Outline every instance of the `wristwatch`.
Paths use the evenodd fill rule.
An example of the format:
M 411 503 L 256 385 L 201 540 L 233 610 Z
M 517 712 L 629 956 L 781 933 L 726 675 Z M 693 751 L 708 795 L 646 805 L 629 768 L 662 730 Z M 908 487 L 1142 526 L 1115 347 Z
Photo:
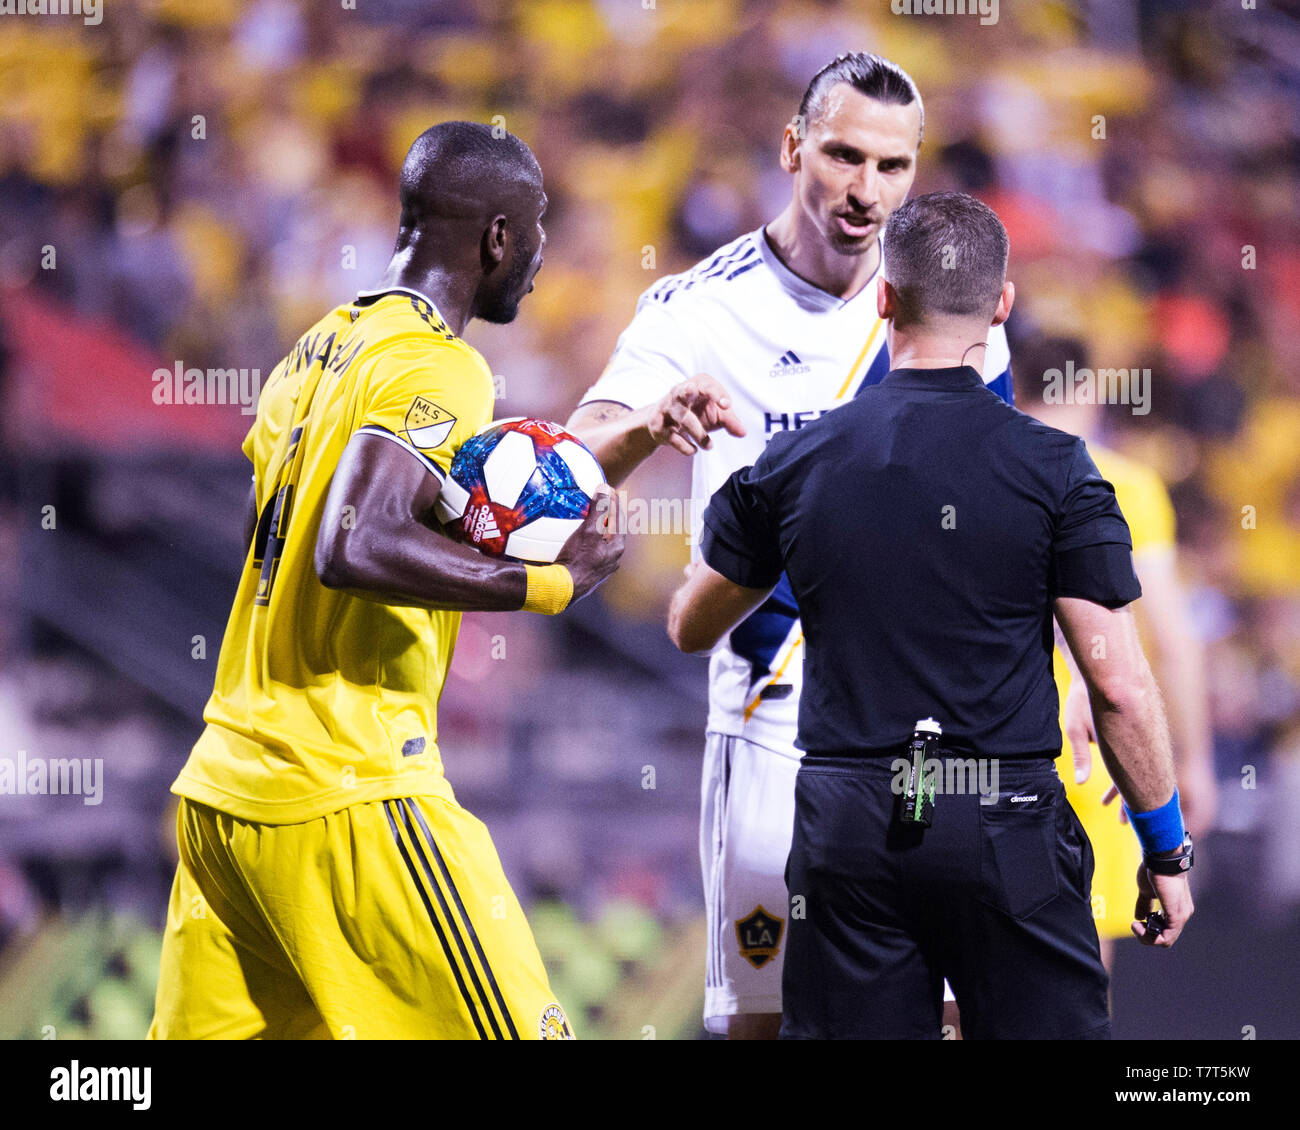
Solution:
M 1176 876 L 1189 870 L 1193 864 L 1193 841 L 1189 833 L 1185 833 L 1184 842 L 1176 855 L 1143 854 L 1144 867 L 1153 874 Z

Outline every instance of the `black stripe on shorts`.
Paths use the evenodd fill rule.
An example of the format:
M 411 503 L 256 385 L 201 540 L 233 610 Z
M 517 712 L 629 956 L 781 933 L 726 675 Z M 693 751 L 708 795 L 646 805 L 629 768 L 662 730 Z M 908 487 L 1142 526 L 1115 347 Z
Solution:
M 419 874 L 403 840 L 394 817 L 394 801 L 384 801 L 384 808 L 398 849 L 425 906 L 459 990 L 466 1005 L 480 1039 L 487 1039 L 488 1035 L 480 1017 L 478 1004 L 468 991 L 453 950 L 433 907 Z M 500 1033 L 494 1020 L 492 1025 L 499 1039 Z M 446 907 L 440 891 L 437 891 L 440 902 Z M 474 973 L 467 960 L 465 965 Z M 451 920 L 448 914 L 449 925 Z
M 431 850 L 463 921 L 478 959 L 486 975 L 494 997 L 512 1039 L 519 1040 L 518 1033 L 495 976 L 444 859 L 421 813 L 411 800 L 403 801 L 423 831 L 427 844 Z M 410 828 L 409 817 L 406 824 Z

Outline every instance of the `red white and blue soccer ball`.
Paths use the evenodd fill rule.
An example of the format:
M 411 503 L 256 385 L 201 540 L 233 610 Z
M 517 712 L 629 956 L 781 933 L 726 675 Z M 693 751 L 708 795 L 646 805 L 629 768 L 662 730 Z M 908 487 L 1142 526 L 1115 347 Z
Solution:
M 452 536 L 488 554 L 533 563 L 551 563 L 586 516 L 596 488 L 606 481 L 601 467 L 588 447 L 558 424 L 530 417 L 495 422 L 463 444 L 454 458 L 436 505 L 436 515 Z

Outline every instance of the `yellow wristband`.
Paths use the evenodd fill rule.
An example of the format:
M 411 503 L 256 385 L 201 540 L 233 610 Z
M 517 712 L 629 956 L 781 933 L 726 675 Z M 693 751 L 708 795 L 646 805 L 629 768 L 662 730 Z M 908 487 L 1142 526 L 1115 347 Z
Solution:
M 558 614 L 568 606 L 573 594 L 573 582 L 571 574 L 565 565 L 538 566 L 526 564 L 527 588 L 523 610 L 545 614 Z

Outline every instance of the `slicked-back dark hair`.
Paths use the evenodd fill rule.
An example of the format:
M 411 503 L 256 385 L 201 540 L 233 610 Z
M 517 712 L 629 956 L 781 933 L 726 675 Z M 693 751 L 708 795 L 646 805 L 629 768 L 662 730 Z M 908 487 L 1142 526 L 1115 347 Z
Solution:
M 920 110 L 921 120 L 918 146 L 924 136 L 924 109 L 919 92 L 910 75 L 895 63 L 872 53 L 854 52 L 838 56 L 814 75 L 804 94 L 798 111 L 806 130 L 822 114 L 828 93 L 838 83 L 847 83 L 862 94 L 886 104 L 906 106 L 916 102 Z
M 900 308 L 896 319 L 903 324 L 946 316 L 973 317 L 993 316 L 1005 281 L 1009 249 L 1008 233 L 994 211 L 983 203 L 964 193 L 940 192 L 921 195 L 903 204 L 891 214 L 883 235 L 885 275 L 899 297 Z

